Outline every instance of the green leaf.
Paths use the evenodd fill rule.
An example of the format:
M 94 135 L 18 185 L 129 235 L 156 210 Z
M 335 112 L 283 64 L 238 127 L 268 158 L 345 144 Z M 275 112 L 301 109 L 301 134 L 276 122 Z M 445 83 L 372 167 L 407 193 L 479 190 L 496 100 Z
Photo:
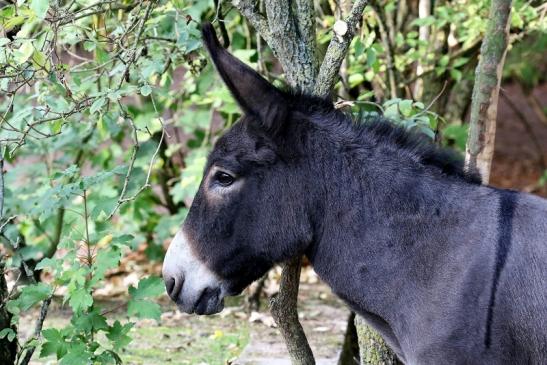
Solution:
M 69 304 L 75 312 L 79 312 L 88 308 L 93 304 L 93 299 L 89 291 L 84 288 L 77 288 L 69 294 Z
M 19 49 L 14 52 L 14 59 L 17 64 L 20 65 L 24 63 L 30 58 L 34 51 L 34 47 L 31 40 L 24 40 L 19 48 Z
M 49 64 L 46 57 L 41 51 L 37 50 L 35 50 L 32 55 L 32 59 L 31 59 L 35 67 L 35 68 L 40 69 L 42 68 L 49 72 Z
M 94 201 L 94 206 L 91 213 L 91 218 L 94 220 L 98 220 L 102 213 L 103 214 L 108 215 L 114 208 L 117 202 L 116 199 L 114 199 L 110 197 L 106 197 L 104 198 L 98 199 Z
M 368 34 L 363 43 L 364 48 L 367 49 L 373 44 L 376 37 L 376 33 L 373 31 Z
M 42 335 L 47 342 L 42 343 L 40 357 L 45 357 L 50 355 L 55 354 L 58 360 L 66 354 L 68 350 L 68 346 L 63 335 L 59 330 L 53 328 L 49 328 L 42 331 Z
M 21 294 L 16 300 L 19 304 L 21 310 L 25 311 L 29 309 L 38 303 L 44 300 L 49 297 L 53 293 L 53 289 L 48 285 L 44 283 L 40 283 L 36 284 L 30 285 L 21 290 Z
M 14 16 L 5 21 L 3 25 L 3 26 L 5 30 L 11 30 L 19 25 L 23 24 L 24 23 L 26 18 L 22 16 Z
M 48 268 L 53 269 L 57 267 L 58 265 L 58 260 L 51 258 L 45 257 L 47 258 L 42 259 L 36 266 L 35 269 L 38 270 L 42 270 Z
M 358 57 L 362 55 L 363 54 L 365 49 L 363 44 L 358 37 L 355 40 L 354 47 L 355 57 Z
M 122 235 L 113 237 L 112 242 L 112 244 L 127 246 L 130 246 L 132 242 L 133 242 L 135 238 L 133 235 L 128 234 L 124 234 Z
M 360 84 L 364 81 L 364 77 L 363 74 L 359 73 L 357 73 L 349 75 L 348 80 L 350 87 L 353 87 Z
M 79 316 L 74 319 L 73 323 L 75 327 L 88 333 L 95 332 L 102 330 L 106 330 L 110 328 L 109 327 L 104 316 L 100 314 L 99 310 L 95 307 L 93 310 L 87 313 L 83 314 Z
M 465 64 L 469 61 L 469 58 L 468 58 L 463 57 L 455 59 L 452 63 L 452 67 L 456 68 L 461 66 Z
M 208 149 L 204 148 L 199 148 L 191 151 L 185 159 L 185 168 L 182 173 L 181 179 L 171 190 L 171 192 L 173 199 L 176 203 L 184 201 L 188 197 L 193 197 L 197 191 L 202 178 L 203 170 L 207 160 Z
M 152 90 L 149 84 L 144 84 L 140 89 L 140 91 L 141 95 L 146 96 L 150 95 L 152 91 Z
M 161 315 L 161 308 L 158 304 L 151 301 L 145 300 L 130 300 L 128 303 L 128 307 L 127 311 L 129 316 L 135 316 L 139 318 L 145 318 L 154 319 L 159 322 Z
M 450 60 L 449 56 L 448 55 L 444 55 L 440 58 L 439 63 L 439 65 L 443 67 L 446 67 L 448 64 Z
M 35 14 L 39 19 L 44 20 L 46 15 L 49 8 L 49 0 L 31 0 L 30 7 L 34 12 Z
M 374 48 L 368 48 L 367 51 L 367 65 L 370 67 L 372 67 L 376 61 L 377 60 L 377 56 L 376 51 Z
M 90 113 L 93 114 L 101 110 L 102 107 L 104 106 L 106 102 L 106 98 L 104 97 L 100 97 L 93 102 L 90 108 Z
M 103 279 L 105 274 L 107 270 L 117 267 L 121 258 L 121 252 L 119 248 L 114 246 L 107 249 L 102 249 L 97 255 L 95 261 L 93 265 L 95 271 L 93 281 L 96 282 Z
M 147 298 L 156 297 L 164 293 L 164 284 L 162 279 L 155 276 L 151 276 L 140 281 L 137 288 L 131 286 L 129 289 L 129 293 L 134 300 L 138 300 Z
M 92 354 L 86 349 L 84 344 L 78 343 L 70 346 L 65 356 L 62 357 L 59 363 L 61 365 L 83 365 L 91 363 Z
M 456 69 L 450 69 L 450 75 L 454 80 L 458 82 L 461 81 L 463 75 L 461 71 Z
M 413 101 L 411 100 L 402 100 L 399 104 L 399 109 L 402 115 L 406 117 L 409 117 L 412 113 L 413 109 L 412 107 Z
M 131 329 L 134 325 L 134 323 L 129 323 L 122 325 L 117 319 L 107 332 L 106 336 L 112 343 L 114 349 L 118 350 L 126 347 L 132 340 L 132 339 L 128 334 Z
M 7 338 L 8 341 L 11 342 L 15 339 L 16 335 L 16 333 L 13 329 L 8 327 L 9 328 L 5 328 L 0 331 L 0 339 Z
M 411 25 L 420 26 L 428 26 L 434 24 L 436 20 L 434 16 L 427 16 L 427 17 L 415 19 L 415 20 L 411 22 Z

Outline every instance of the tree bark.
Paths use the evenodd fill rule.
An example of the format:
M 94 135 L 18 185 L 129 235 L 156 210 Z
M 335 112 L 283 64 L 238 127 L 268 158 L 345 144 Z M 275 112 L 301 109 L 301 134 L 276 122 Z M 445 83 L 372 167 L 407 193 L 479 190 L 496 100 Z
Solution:
M 299 281 L 301 269 L 301 257 L 297 257 L 284 264 L 282 273 L 279 293 L 271 299 L 270 308 L 273 317 L 281 332 L 286 344 L 291 360 L 292 364 L 313 365 L 315 362 L 313 354 L 298 318 L 297 305 L 297 299 L 299 287 Z
M 419 19 L 423 19 L 429 17 L 431 14 L 431 0 L 419 0 L 418 5 L 418 15 Z M 419 77 L 416 81 L 414 87 L 413 95 L 414 99 L 418 100 L 422 99 L 424 80 Z M 430 25 L 419 25 L 419 40 L 425 42 L 430 42 Z M 416 67 L 416 75 L 421 76 L 424 71 L 424 65 L 418 60 Z
M 472 98 L 469 134 L 466 151 L 466 165 L 468 169 L 477 170 L 481 175 L 484 184 L 488 183 L 490 175 L 490 169 L 493 156 L 496 127 L 497 106 L 502 73 L 509 36 L 509 26 L 511 6 L 511 0 L 492 0 L 490 8 L 487 30 L 481 48 L 480 59 L 476 71 L 476 78 Z
M 357 331 L 355 321 L 356 316 L 354 312 L 351 312 L 348 319 L 346 332 L 345 335 L 340 356 L 338 361 L 338 365 L 359 365 L 360 363 L 359 342 L 358 344 Z
M 365 323 L 361 317 L 356 317 L 355 322 L 359 344 L 361 365 L 396 365 L 401 364 L 394 353 L 389 349 L 381 337 Z
M 8 294 L 9 294 L 6 283 L 4 273 L 4 263 L 1 257 L 0 260 L 0 330 L 7 328 L 11 328 L 15 332 L 18 330 L 10 324 L 11 318 L 11 314 L 6 309 L 6 304 L 8 300 Z M 7 337 L 0 339 L 0 359 L 2 360 L 2 364 L 10 365 L 15 363 L 17 351 L 17 342 L 16 338 L 9 341 Z
M 16 334 L 17 328 L 11 325 L 11 315 L 6 308 L 7 301 L 9 300 L 9 293 L 4 273 L 5 265 L 2 253 L 0 253 L 0 331 L 7 328 L 11 328 Z M 0 339 L 0 358 L 3 364 L 10 365 L 15 363 L 17 351 L 17 340 L 15 337 L 10 341 L 6 335 L 4 338 Z M 0 224 L 3 223 L 4 213 L 4 161 L 3 156 L 0 155 Z M 0 233 L 3 228 L 2 226 L 0 229 Z

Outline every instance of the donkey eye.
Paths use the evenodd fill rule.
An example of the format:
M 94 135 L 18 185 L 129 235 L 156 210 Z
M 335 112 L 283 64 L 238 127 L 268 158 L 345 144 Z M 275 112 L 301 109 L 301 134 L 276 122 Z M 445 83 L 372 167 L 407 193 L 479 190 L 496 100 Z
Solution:
M 225 172 L 221 171 L 217 171 L 214 176 L 215 181 L 220 185 L 224 187 L 230 186 L 235 180 L 235 178 L 229 174 Z

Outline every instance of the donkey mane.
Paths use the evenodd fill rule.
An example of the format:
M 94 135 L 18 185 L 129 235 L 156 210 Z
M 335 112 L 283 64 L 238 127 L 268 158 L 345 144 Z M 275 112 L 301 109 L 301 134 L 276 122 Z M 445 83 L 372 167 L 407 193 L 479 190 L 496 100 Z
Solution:
M 312 115 L 311 121 L 316 125 L 334 134 L 354 141 L 360 145 L 372 145 L 393 151 L 395 154 L 402 155 L 420 164 L 437 175 L 441 174 L 462 180 L 468 183 L 480 185 L 482 183 L 480 175 L 475 171 L 467 171 L 464 166 L 464 162 L 460 155 L 452 149 L 440 147 L 432 142 L 423 135 L 416 132 L 410 132 L 401 127 L 396 125 L 388 119 L 382 116 L 366 117 L 358 119 L 348 113 L 335 109 L 330 100 L 310 95 L 287 92 L 287 98 L 291 104 L 292 109 L 308 115 Z

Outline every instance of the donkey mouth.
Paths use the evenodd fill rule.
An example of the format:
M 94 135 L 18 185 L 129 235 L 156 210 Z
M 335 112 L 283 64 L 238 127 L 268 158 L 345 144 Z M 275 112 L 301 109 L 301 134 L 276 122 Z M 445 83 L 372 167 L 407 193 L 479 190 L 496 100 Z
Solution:
M 184 312 L 190 314 L 194 313 L 200 315 L 208 315 L 215 314 L 221 312 L 224 308 L 224 300 L 221 296 L 221 292 L 220 288 L 207 288 L 202 291 L 197 299 L 194 303 L 189 303 L 180 298 L 176 302 L 179 309 Z

